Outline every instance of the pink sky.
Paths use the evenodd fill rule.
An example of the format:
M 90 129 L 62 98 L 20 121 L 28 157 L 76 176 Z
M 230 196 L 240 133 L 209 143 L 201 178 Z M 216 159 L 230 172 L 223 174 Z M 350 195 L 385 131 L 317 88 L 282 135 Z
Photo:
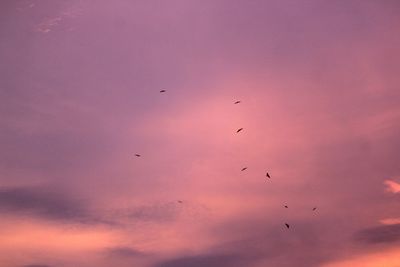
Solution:
M 229 0 L 114 1 L 62 0 L 4 0 L 0 4 L 0 259 L 0 267 L 200 267 L 331 267 L 400 266 L 400 105 L 400 51 L 400 6 L 397 1 Z M 268 170 L 272 179 L 264 177 Z

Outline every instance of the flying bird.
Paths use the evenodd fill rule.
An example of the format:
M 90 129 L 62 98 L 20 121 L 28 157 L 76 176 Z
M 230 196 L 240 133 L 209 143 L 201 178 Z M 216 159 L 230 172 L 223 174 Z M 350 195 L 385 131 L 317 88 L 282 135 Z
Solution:
M 268 172 L 266 173 L 266 177 L 271 178 Z
M 183 201 L 182 200 L 178 200 L 178 203 L 183 203 Z
M 289 227 L 289 224 L 285 223 L 286 226 L 289 230 L 290 225 Z
M 238 104 L 242 102 L 241 101 L 238 101 L 234 102 L 234 104 Z
M 313 210 L 314 211 L 318 208 L 316 207 L 314 207 Z
M 243 167 L 241 170 L 241 171 L 245 171 L 247 168 L 248 167 Z
M 139 154 L 135 154 L 136 157 L 141 157 L 141 155 Z
M 283 207 L 288 208 L 288 206 L 286 205 Z
M 163 89 L 164 90 L 160 90 L 160 93 L 163 93 L 167 91 Z
M 235 132 L 238 133 L 244 129 L 242 128 L 240 128 Z

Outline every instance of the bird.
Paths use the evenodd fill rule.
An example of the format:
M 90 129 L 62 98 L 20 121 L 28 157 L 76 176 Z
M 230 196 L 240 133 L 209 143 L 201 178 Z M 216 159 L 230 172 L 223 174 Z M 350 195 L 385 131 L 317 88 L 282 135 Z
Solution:
M 139 154 L 135 154 L 136 157 L 141 157 L 141 155 Z
M 288 208 L 288 206 L 286 205 L 283 207 Z
M 235 132 L 238 133 L 244 129 L 242 128 L 240 128 Z
M 183 201 L 182 200 L 178 200 L 178 203 L 183 203 Z
M 266 173 L 266 177 L 271 178 L 268 172 Z
M 313 210 L 314 211 L 318 208 L 316 207 L 314 207 Z
M 289 230 L 290 225 L 289 227 L 289 224 L 285 223 L 286 226 Z
M 241 101 L 238 101 L 234 102 L 234 104 L 238 104 L 242 102 Z
M 163 89 L 164 90 L 160 90 L 160 93 L 163 93 L 167 91 Z
M 245 171 L 247 168 L 248 167 L 243 167 L 241 170 L 241 171 Z

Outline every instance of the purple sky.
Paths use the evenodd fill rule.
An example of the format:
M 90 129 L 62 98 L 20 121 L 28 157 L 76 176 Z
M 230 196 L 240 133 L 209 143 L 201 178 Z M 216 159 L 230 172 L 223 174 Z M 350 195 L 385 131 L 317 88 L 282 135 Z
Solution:
M 0 7 L 0 267 L 203 267 L 355 267 L 400 267 L 400 75 L 400 3 L 394 0 L 377 1 L 247 0 L 92 1 L 86 0 L 2 0 Z

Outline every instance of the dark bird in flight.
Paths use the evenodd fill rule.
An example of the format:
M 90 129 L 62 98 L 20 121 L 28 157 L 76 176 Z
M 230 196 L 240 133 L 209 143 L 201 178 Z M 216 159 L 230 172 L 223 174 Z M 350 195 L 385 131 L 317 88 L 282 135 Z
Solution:
M 244 129 L 242 128 L 240 128 L 235 132 L 238 133 Z
M 139 154 L 135 154 L 136 157 L 141 157 L 141 155 Z
M 286 205 L 283 207 L 288 208 L 288 206 Z
M 318 208 L 316 207 L 314 207 L 313 210 L 314 211 Z
M 160 93 L 163 93 L 167 91 L 163 89 L 164 90 L 160 90 Z
M 248 167 L 243 167 L 241 170 L 241 171 L 245 171 L 247 168 Z
M 266 177 L 271 178 L 268 172 L 266 173 Z
M 286 226 L 289 230 L 290 225 L 289 227 L 289 224 L 285 223 Z
M 242 102 L 241 101 L 238 101 L 234 102 L 234 104 L 238 104 Z
M 183 203 L 183 201 L 182 200 L 178 200 L 178 203 Z

